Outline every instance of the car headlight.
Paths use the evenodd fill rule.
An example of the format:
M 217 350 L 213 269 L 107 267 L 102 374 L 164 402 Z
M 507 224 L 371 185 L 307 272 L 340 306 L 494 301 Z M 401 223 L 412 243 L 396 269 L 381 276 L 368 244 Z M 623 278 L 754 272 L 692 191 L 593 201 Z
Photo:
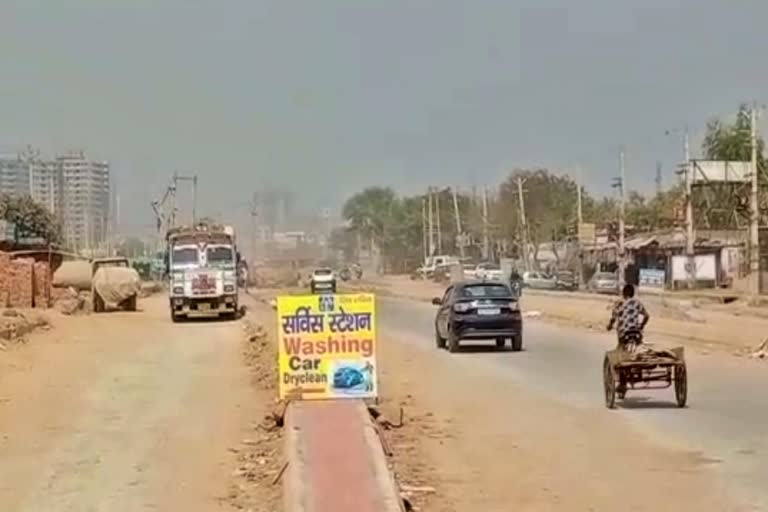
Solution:
M 514 312 L 515 311 L 520 311 L 519 304 L 517 301 L 510 301 L 508 305 L 509 309 Z

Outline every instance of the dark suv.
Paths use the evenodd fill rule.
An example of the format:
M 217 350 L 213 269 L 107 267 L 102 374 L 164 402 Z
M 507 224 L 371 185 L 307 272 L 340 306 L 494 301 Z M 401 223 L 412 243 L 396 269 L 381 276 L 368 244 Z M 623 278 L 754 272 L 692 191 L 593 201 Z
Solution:
M 436 344 L 438 348 L 448 348 L 450 352 L 457 352 L 461 340 L 474 340 L 495 339 L 497 348 L 502 349 L 509 338 L 513 351 L 521 351 L 523 346 L 522 331 L 522 319 L 518 300 L 506 284 L 498 282 L 469 281 L 455 284 L 449 287 L 442 298 L 433 298 L 433 304 L 439 306 L 435 321 Z

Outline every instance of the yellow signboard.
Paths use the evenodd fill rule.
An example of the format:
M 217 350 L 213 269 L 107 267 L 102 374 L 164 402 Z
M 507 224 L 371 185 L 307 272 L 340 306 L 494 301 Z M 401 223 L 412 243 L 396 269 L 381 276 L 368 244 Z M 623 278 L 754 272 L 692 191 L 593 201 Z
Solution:
M 281 398 L 310 399 L 371 398 L 377 395 L 375 344 L 375 297 L 371 294 L 345 294 L 335 295 L 281 296 L 277 300 L 279 355 L 279 389 Z

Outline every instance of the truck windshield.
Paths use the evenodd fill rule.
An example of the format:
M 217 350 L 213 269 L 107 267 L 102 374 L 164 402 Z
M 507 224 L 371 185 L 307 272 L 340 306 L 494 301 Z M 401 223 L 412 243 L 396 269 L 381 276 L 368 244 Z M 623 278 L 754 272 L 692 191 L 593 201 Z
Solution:
M 212 246 L 207 248 L 207 252 L 206 253 L 208 264 L 215 267 L 230 267 L 234 268 L 235 263 L 232 248 L 228 246 Z
M 183 265 L 198 264 L 198 252 L 197 248 L 193 247 L 183 247 L 181 248 L 174 248 L 172 255 L 172 261 L 173 265 Z

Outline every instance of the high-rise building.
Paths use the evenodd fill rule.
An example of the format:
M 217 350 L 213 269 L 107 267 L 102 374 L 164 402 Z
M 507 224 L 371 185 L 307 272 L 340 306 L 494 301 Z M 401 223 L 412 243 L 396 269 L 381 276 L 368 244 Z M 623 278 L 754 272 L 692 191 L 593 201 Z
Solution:
M 57 157 L 55 161 L 61 174 L 62 219 L 66 244 L 76 249 L 97 247 L 106 240 L 109 227 L 111 199 L 110 190 L 110 170 L 108 162 L 89 160 L 80 152 Z
M 27 163 L 17 156 L 4 156 L 0 155 L 0 193 L 15 197 L 18 197 L 30 194 L 30 172 Z
M 39 204 L 45 207 L 52 213 L 60 218 L 62 217 L 64 208 L 63 203 L 63 181 L 61 165 L 56 161 L 36 159 L 29 162 L 28 166 L 29 170 L 29 187 L 31 197 Z

